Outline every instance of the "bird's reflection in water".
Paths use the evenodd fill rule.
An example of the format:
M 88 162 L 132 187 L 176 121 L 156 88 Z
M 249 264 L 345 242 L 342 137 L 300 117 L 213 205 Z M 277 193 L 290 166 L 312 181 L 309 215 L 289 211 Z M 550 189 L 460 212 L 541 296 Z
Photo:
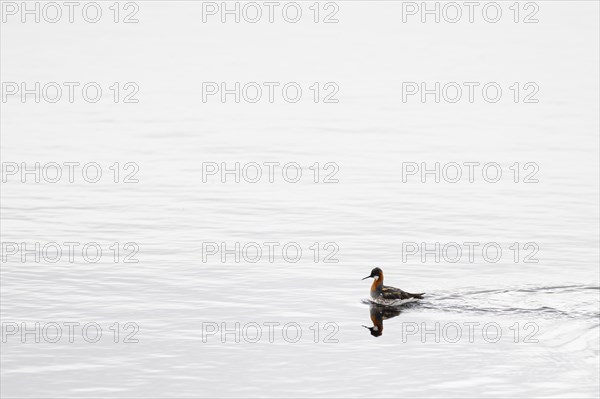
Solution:
M 373 324 L 373 327 L 363 326 L 369 330 L 372 336 L 378 337 L 383 334 L 383 320 L 390 319 L 399 315 L 401 311 L 398 307 L 394 307 L 372 303 L 370 303 L 370 318 Z

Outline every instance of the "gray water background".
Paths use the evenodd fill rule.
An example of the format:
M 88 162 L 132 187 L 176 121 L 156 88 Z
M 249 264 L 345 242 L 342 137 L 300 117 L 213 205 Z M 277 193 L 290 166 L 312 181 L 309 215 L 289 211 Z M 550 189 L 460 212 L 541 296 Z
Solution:
M 508 17 L 496 24 L 401 23 L 399 2 L 340 2 L 339 24 L 290 23 L 229 24 L 201 23 L 201 5 L 190 2 L 140 2 L 139 24 L 114 24 L 104 18 L 99 24 L 1 24 L 1 81 L 25 81 L 138 82 L 139 104 L 40 103 L 12 101 L 1 104 L 2 162 L 136 162 L 140 167 L 138 184 L 88 183 L 2 183 L 2 241 L 139 243 L 138 264 L 66 262 L 40 264 L 9 261 L 1 264 L 1 317 L 3 322 L 98 322 L 108 335 L 99 342 L 22 343 L 16 338 L 2 344 L 2 397 L 239 397 L 258 396 L 399 397 L 470 397 L 487 396 L 599 397 L 598 67 L 598 2 L 545 2 L 540 3 L 539 24 L 513 24 Z M 207 81 L 254 81 L 338 82 L 339 104 L 286 103 L 202 103 L 201 83 Z M 506 93 L 500 103 L 401 103 L 402 81 L 497 81 L 507 88 L 514 82 L 538 82 L 538 104 L 512 103 Z M 202 183 L 201 164 L 205 162 L 297 162 L 306 168 L 315 162 L 339 164 L 338 184 L 291 183 Z M 452 162 L 497 162 L 506 167 L 514 163 L 536 162 L 540 167 L 538 184 L 516 184 L 506 177 L 498 183 L 401 183 L 402 162 Z M 314 263 L 308 250 L 298 263 L 276 262 L 202 262 L 201 242 L 259 242 L 338 243 L 338 263 Z M 538 263 L 514 263 L 509 252 L 498 262 L 402 262 L 402 242 L 458 242 L 539 243 Z M 376 265 L 386 272 L 386 284 L 429 294 L 422 303 L 387 321 L 381 338 L 369 335 L 368 283 L 360 280 Z M 305 334 L 299 343 L 263 339 L 257 343 L 222 341 L 218 335 L 202 342 L 202 322 L 229 323 L 297 322 Z M 475 322 L 500 324 L 504 334 L 500 341 L 422 342 L 419 337 L 403 340 L 403 323 L 433 324 Z M 139 344 L 113 343 L 107 328 L 115 322 L 137 322 Z M 509 326 L 536 322 L 538 343 L 513 343 Z M 337 343 L 312 342 L 313 323 L 338 325 Z

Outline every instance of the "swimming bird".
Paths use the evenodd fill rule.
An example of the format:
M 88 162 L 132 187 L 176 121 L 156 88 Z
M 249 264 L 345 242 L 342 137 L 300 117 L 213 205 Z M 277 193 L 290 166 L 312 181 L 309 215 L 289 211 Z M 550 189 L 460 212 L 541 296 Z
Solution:
M 369 278 L 374 278 L 374 281 L 371 286 L 370 293 L 373 299 L 395 300 L 418 299 L 423 299 L 424 293 L 414 294 L 406 292 L 398 288 L 383 285 L 384 276 L 382 270 L 377 267 L 372 270 L 370 275 L 362 279 L 363 280 Z

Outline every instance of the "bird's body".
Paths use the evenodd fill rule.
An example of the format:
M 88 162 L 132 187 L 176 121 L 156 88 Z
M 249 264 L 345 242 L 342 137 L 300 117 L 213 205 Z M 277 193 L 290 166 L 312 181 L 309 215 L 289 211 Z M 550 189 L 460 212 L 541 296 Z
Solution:
M 413 294 L 404 291 L 398 288 L 383 285 L 383 281 L 384 277 L 381 268 L 374 268 L 371 273 L 371 275 L 364 278 L 375 278 L 371 286 L 370 293 L 371 297 L 375 300 L 382 299 L 387 301 L 394 300 L 423 299 L 424 293 Z
M 418 299 L 423 299 L 424 293 L 414 294 L 406 292 L 398 288 L 386 286 L 382 286 L 381 290 L 371 290 L 371 296 L 374 300 L 379 298 L 387 300 L 394 300 Z

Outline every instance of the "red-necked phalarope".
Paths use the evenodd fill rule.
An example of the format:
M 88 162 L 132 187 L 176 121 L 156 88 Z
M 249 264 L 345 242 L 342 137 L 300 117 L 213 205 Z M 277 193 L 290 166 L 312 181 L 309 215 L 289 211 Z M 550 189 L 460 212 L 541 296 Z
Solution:
M 363 279 L 374 278 L 374 281 L 371 287 L 370 292 L 371 297 L 376 300 L 378 299 L 391 300 L 403 300 L 415 298 L 416 299 L 423 299 L 424 293 L 415 294 L 409 293 L 394 287 L 384 286 L 383 283 L 384 278 L 382 270 L 376 266 L 371 272 L 371 274 Z

